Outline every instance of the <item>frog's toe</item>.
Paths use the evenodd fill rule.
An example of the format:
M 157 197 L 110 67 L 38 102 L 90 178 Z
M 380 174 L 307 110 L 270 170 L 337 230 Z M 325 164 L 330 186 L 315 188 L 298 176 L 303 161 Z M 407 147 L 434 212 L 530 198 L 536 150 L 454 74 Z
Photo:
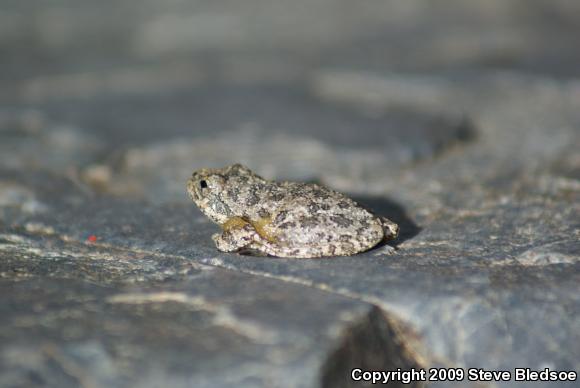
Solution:
M 382 228 L 383 226 L 384 238 L 388 240 L 393 239 L 394 239 L 398 236 L 399 232 L 399 226 L 385 217 L 380 217 Z
M 224 252 L 232 252 L 237 251 L 238 247 L 231 238 L 232 237 L 225 233 L 222 234 L 216 233 L 212 235 L 212 238 L 218 250 Z

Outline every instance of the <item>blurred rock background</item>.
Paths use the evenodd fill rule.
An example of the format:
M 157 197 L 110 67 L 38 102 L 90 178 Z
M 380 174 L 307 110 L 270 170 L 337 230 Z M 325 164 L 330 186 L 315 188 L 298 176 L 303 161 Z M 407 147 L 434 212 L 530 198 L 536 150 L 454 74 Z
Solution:
M 4 0 L 0 2 L 0 290 L 0 386 L 185 386 L 344 387 L 364 385 L 349 380 L 352 367 L 383 369 L 442 366 L 508 369 L 520 367 L 580 370 L 580 205 L 580 48 L 580 5 L 573 1 L 365 1 L 320 0 L 302 1 L 66 1 L 22 2 Z M 320 260 L 288 260 L 220 254 L 209 238 L 217 229 L 192 206 L 183 187 L 194 168 L 221 166 L 240 161 L 267 178 L 315 180 L 346 192 L 379 213 L 399 222 L 403 231 L 394 252 L 386 246 L 355 257 Z M 478 386 L 518 386 L 514 381 Z

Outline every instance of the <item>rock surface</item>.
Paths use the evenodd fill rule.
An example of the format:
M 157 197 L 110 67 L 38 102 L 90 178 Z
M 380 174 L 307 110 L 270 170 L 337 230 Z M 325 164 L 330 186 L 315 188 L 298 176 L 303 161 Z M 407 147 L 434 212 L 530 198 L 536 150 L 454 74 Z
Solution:
M 576 46 L 580 6 L 568 1 L 447 1 L 436 7 L 420 1 L 353 4 L 320 0 L 304 2 L 167 2 L 161 10 L 156 3 L 97 2 L 60 0 L 41 5 L 0 1 L 0 290 L 0 387 L 121 387 L 138 386 L 345 387 L 365 385 L 349 379 L 352 368 L 387 370 L 438 367 L 480 368 L 510 371 L 517 367 L 580 371 L 580 53 Z M 401 236 L 395 242 L 353 257 L 299 260 L 230 255 L 217 252 L 209 236 L 218 229 L 198 212 L 185 194 L 185 182 L 193 169 L 221 166 L 239 161 L 268 178 L 318 181 L 351 194 L 357 201 L 401 224 Z M 524 382 L 462 382 L 456 386 L 513 387 Z M 535 382 L 534 387 L 577 386 L 578 381 L 566 383 Z

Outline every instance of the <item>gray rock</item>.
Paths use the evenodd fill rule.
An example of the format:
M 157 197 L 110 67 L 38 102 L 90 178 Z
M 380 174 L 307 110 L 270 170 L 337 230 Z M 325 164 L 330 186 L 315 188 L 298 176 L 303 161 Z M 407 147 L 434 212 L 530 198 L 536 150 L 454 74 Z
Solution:
M 349 5 L 321 0 L 300 3 L 251 1 L 241 7 L 228 1 L 167 3 L 161 11 L 155 3 L 98 2 L 60 0 L 41 5 L 0 1 L 0 103 L 0 386 L 229 386 L 338 387 L 365 386 L 349 379 L 352 368 L 388 370 L 437 367 L 480 368 L 511 371 L 517 367 L 580 371 L 580 161 L 580 102 L 577 6 L 567 1 L 451 1 L 436 7 L 420 1 Z M 194 168 L 222 166 L 240 161 L 268 178 L 318 181 L 344 192 L 402 226 L 399 240 L 357 256 L 309 260 L 278 259 L 218 253 L 209 237 L 218 229 L 198 212 L 185 195 L 185 182 Z M 514 382 L 473 382 L 473 386 L 523 386 Z M 537 381 L 536 387 L 556 385 Z
M 0 319 L 2 326 L 0 356 L 0 386 L 139 386 L 152 387 L 164 384 L 171 386 L 276 386 L 287 387 L 335 386 L 336 379 L 346 382 L 354 366 L 367 368 L 389 365 L 393 368 L 419 367 L 411 352 L 403 347 L 409 334 L 400 332 L 400 325 L 369 304 L 312 288 L 198 264 L 181 257 L 54 241 L 50 244 L 12 235 L 0 235 L 0 291 L 10 298 L 0 303 Z M 334 370 L 339 364 L 345 369 Z

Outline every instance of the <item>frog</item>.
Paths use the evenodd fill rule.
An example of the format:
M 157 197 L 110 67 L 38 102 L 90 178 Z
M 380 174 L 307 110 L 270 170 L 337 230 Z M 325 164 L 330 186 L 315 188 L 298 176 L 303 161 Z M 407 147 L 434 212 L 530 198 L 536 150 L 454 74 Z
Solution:
M 344 194 L 319 184 L 268 180 L 258 175 L 242 164 L 237 163 L 223 168 L 204 168 L 194 171 L 187 183 L 187 192 L 200 211 L 212 221 L 221 226 L 222 232 L 213 234 L 212 238 L 218 250 L 222 252 L 286 258 L 317 258 L 337 256 L 350 256 L 369 250 L 383 242 L 394 239 L 398 236 L 400 226 L 385 217 L 376 215 Z

